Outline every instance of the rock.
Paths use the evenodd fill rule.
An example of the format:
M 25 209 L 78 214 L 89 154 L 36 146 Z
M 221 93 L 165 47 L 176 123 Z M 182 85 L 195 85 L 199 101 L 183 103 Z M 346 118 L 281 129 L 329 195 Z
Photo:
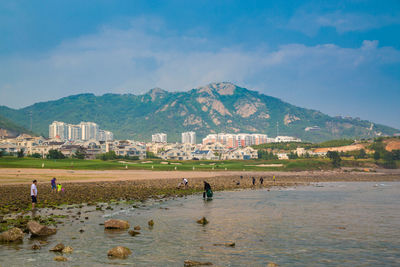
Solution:
M 80 229 L 79 232 L 82 233 L 85 231 L 82 229 Z
M 197 220 L 197 223 L 200 224 L 205 225 L 209 223 L 209 221 L 204 217 L 200 218 L 202 219 Z
M 154 222 L 155 221 L 152 220 L 148 221 L 148 223 L 149 227 L 153 227 L 154 226 Z
M 62 251 L 62 253 L 72 253 L 73 252 L 73 248 L 69 246 L 68 246 L 64 247 L 64 249 Z
M 131 250 L 128 248 L 120 246 L 118 246 L 109 250 L 107 254 L 108 256 L 108 257 L 124 259 L 128 257 L 131 253 L 132 254 Z
M 54 256 L 54 261 L 63 261 L 63 262 L 67 261 L 67 258 L 66 258 L 62 256 L 56 256 L 55 258 Z
M 127 229 L 131 226 L 130 225 L 127 221 L 123 220 L 115 219 L 112 219 L 105 221 L 104 225 L 106 229 Z
M 62 252 L 65 247 L 62 243 L 57 244 L 54 248 L 53 246 L 52 250 L 51 248 L 50 251 L 57 252 Z
M 220 243 L 212 244 L 215 246 L 222 246 L 231 247 L 235 247 L 235 242 L 230 242 L 226 243 Z
M 273 262 L 269 262 L 267 265 L 267 267 L 279 267 L 279 265 Z
M 184 262 L 184 266 L 186 267 L 197 266 L 212 265 L 214 265 L 210 262 L 201 262 L 189 260 L 185 260 Z
M 128 233 L 132 236 L 136 236 L 136 235 L 140 234 L 140 232 L 132 230 L 131 229 Z
M 50 242 L 44 240 L 40 240 L 39 243 L 42 245 L 46 245 Z
M 141 228 L 138 224 L 137 226 L 134 226 L 134 230 L 141 230 Z
M 8 230 L 0 234 L 0 242 L 11 242 L 22 241 L 24 234 L 22 230 L 19 228 L 15 227 L 13 228 Z
M 27 223 L 27 227 L 33 236 L 46 236 L 54 234 L 58 231 L 55 229 L 50 228 L 46 226 L 42 225 L 35 221 L 30 221 Z
M 37 244 L 33 244 L 35 245 L 32 245 L 32 249 L 35 250 L 41 249 L 41 246 Z

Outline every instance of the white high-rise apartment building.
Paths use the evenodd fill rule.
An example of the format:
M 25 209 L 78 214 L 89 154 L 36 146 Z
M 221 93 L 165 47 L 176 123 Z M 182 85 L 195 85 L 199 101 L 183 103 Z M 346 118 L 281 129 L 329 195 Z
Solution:
M 68 140 L 81 140 L 82 134 L 82 133 L 80 125 L 68 125 Z
M 58 137 L 62 140 L 67 140 L 71 141 L 80 140 L 85 141 L 90 140 L 105 141 L 109 141 L 113 140 L 113 133 L 109 131 L 101 130 L 96 123 L 92 122 L 82 122 L 77 125 L 69 124 L 62 122 L 55 121 L 49 125 L 49 137 L 54 138 Z
M 185 143 L 192 144 L 196 144 L 196 133 L 194 132 L 185 132 L 183 133 L 182 134 L 182 143 L 185 144 Z
M 100 141 L 111 141 L 115 138 L 113 138 L 113 133 L 109 131 L 101 130 L 99 130 L 99 134 L 98 139 Z
M 80 122 L 82 140 L 86 141 L 91 139 L 98 140 L 98 136 L 99 128 L 97 124 L 93 122 Z
M 167 134 L 163 133 L 157 133 L 152 135 L 152 142 L 155 143 L 167 143 Z
M 62 140 L 66 140 L 68 137 L 68 125 L 63 122 L 54 121 L 53 123 L 49 125 L 49 138 L 59 138 Z

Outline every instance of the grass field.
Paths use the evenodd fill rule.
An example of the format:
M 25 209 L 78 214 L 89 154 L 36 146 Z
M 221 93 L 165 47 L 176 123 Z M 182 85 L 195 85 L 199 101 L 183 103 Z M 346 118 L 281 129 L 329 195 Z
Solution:
M 235 161 L 173 161 L 151 160 L 140 160 L 136 161 L 118 160 L 111 161 L 93 160 L 66 159 L 58 160 L 28 158 L 2 157 L 0 160 L 0 168 L 34 168 L 57 169 L 84 170 L 121 170 L 125 169 L 138 170 L 172 171 L 176 170 L 185 171 L 222 171 L 226 170 L 233 171 L 291 171 L 312 170 L 331 169 L 330 161 L 326 159 L 308 159 L 286 160 L 257 160 Z

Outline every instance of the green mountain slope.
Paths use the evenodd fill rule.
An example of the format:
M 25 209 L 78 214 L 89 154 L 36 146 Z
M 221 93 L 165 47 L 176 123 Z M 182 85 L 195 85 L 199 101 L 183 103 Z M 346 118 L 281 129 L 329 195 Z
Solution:
M 340 138 L 371 137 L 381 134 L 391 135 L 399 130 L 359 119 L 330 117 L 318 111 L 306 109 L 294 106 L 275 98 L 242 88 L 229 83 L 215 83 L 185 92 L 169 92 L 156 88 L 143 95 L 123 94 L 107 94 L 100 96 L 89 94 L 74 95 L 54 101 L 37 103 L 22 109 L 15 110 L 4 106 L 0 107 L 0 114 L 28 128 L 29 122 L 28 112 L 33 111 L 33 131 L 39 134 L 48 135 L 48 125 L 55 120 L 71 123 L 78 123 L 82 121 L 92 121 L 98 123 L 101 129 L 113 131 L 116 138 L 128 138 L 140 140 L 150 140 L 152 132 L 167 132 L 169 141 L 179 141 L 181 132 L 186 131 L 196 131 L 199 140 L 209 133 L 219 132 L 236 133 L 240 132 L 257 133 L 265 133 L 271 136 L 275 136 L 279 127 L 279 135 L 288 135 L 295 136 L 307 141 L 321 141 Z M 305 127 L 317 126 L 321 129 L 317 131 L 305 131 Z
M 5 130 L 10 134 L 14 134 L 15 135 L 22 133 L 29 133 L 31 132 L 25 129 L 25 128 L 18 125 L 3 116 L 0 115 L 0 129 Z

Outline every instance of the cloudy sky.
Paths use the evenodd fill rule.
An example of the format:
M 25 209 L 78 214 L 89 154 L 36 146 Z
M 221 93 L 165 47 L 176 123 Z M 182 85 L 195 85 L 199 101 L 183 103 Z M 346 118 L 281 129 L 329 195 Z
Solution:
M 400 1 L 265 1 L 184 0 L 180 1 L 113 1 L 109 0 L 21 1 L 0 1 L 0 105 L 17 108 L 74 94 L 90 92 L 100 95 L 106 93 L 143 93 L 156 86 L 171 91 L 189 90 L 212 82 L 226 81 L 279 98 L 295 105 L 319 110 L 330 115 L 343 115 L 357 117 L 400 128 Z

